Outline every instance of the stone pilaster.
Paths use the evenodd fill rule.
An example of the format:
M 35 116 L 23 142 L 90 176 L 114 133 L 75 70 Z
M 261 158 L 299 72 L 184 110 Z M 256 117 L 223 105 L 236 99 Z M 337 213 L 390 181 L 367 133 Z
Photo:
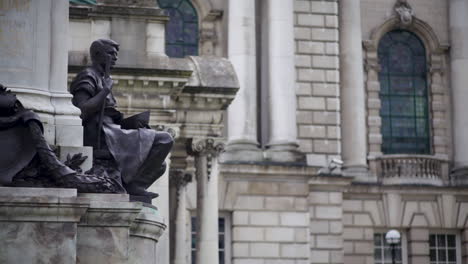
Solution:
M 263 153 L 258 149 L 257 132 L 257 66 L 255 18 L 255 1 L 249 0 L 229 0 L 228 28 L 228 58 L 232 63 L 236 71 L 240 87 L 236 97 L 228 109 L 228 141 L 227 150 L 223 157 L 226 161 L 258 161 L 263 159 Z
M 224 149 L 224 143 L 222 140 L 213 138 L 199 138 L 190 140 L 187 145 L 189 154 L 195 156 L 195 163 L 197 182 L 197 217 L 198 221 L 197 232 L 197 242 L 196 263 L 206 263 L 215 264 L 219 263 L 218 254 L 218 200 L 218 156 Z
M 272 0 L 266 1 L 266 20 L 269 28 L 268 33 L 268 64 L 269 110 L 269 132 L 270 138 L 268 144 L 267 159 L 278 162 L 288 162 L 305 161 L 304 156 L 298 152 L 297 135 L 296 109 L 295 78 L 295 53 L 294 30 L 294 12 L 293 7 L 294 1 Z
M 309 192 L 310 232 L 311 254 L 311 263 L 317 264 L 334 263 L 344 264 L 344 250 L 343 227 L 343 191 L 346 186 L 350 184 L 351 178 L 336 176 L 314 176 L 309 182 Z
M 462 263 L 468 263 L 468 229 L 464 229 L 461 233 L 461 249 Z
M 364 84 L 363 75 L 363 65 L 362 42 L 360 5 L 360 1 L 354 0 L 343 0 L 339 2 L 340 13 L 339 17 L 340 27 L 340 63 L 341 69 L 340 73 L 341 89 L 341 101 L 342 147 L 342 156 L 344 163 L 343 169 L 345 174 L 354 176 L 358 179 L 367 180 L 368 172 L 367 160 L 366 119 L 366 109 Z
M 453 108 L 453 120 L 454 174 L 457 183 L 466 183 L 468 175 L 468 148 L 464 147 L 468 145 L 468 120 L 466 116 L 468 109 L 466 102 L 468 101 L 468 91 L 465 86 L 468 82 L 468 76 L 465 71 L 468 67 L 468 48 L 466 44 L 468 41 L 468 1 L 464 0 L 451 0 L 449 12 L 450 45 L 451 59 L 451 85 Z
M 424 227 L 420 228 L 411 228 L 408 233 L 408 259 L 409 263 L 419 264 L 423 264 L 430 263 L 429 252 L 429 230 Z
M 174 192 L 175 213 L 173 219 L 173 233 L 174 231 L 173 240 L 173 249 L 172 264 L 187 264 L 187 229 L 186 227 L 188 214 L 186 206 L 186 186 L 192 179 L 191 175 L 187 173 L 183 170 L 170 170 L 170 185 L 172 192 Z

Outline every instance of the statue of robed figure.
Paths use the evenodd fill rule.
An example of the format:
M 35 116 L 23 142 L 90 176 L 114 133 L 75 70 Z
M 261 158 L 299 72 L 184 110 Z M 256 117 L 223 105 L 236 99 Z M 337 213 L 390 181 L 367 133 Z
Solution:
M 112 40 L 106 39 L 100 39 L 93 42 L 90 48 L 90 53 L 92 64 L 77 74 L 70 86 L 70 92 L 73 96 L 72 103 L 81 110 L 81 117 L 84 130 L 84 145 L 93 147 L 93 168 L 87 173 L 105 176 L 120 181 L 130 195 L 136 197 L 143 197 L 143 201 L 156 197 L 158 195 L 145 190 L 165 172 L 166 166 L 164 161 L 173 146 L 173 139 L 169 133 L 152 130 L 149 126 L 149 111 L 124 119 L 122 113 L 116 109 L 116 101 L 112 93 L 113 81 L 110 75 L 111 70 L 116 64 L 119 48 L 119 44 Z

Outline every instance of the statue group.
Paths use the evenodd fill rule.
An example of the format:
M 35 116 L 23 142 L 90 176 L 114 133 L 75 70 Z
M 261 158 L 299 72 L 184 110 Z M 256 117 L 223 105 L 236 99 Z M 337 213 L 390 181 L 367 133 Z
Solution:
M 86 159 L 79 154 L 69 158 L 62 164 L 44 138 L 42 124 L 37 116 L 33 111 L 25 109 L 19 100 L 3 86 L 0 87 L 0 144 L 13 150 L 13 154 L 4 152 L 0 153 L 0 184 L 7 186 L 76 188 L 80 192 L 105 193 L 128 193 L 132 199 L 149 203 L 158 194 L 146 191 L 166 170 L 165 159 L 173 146 L 173 139 L 169 133 L 152 130 L 149 125 L 149 111 L 127 118 L 116 108 L 117 104 L 112 92 L 113 82 L 110 74 L 118 59 L 119 44 L 110 39 L 99 39 L 92 43 L 90 49 L 91 65 L 77 74 L 70 86 L 70 92 L 73 96 L 72 103 L 81 110 L 81 117 L 84 130 L 84 145 L 93 147 L 93 167 L 84 173 L 78 167 Z

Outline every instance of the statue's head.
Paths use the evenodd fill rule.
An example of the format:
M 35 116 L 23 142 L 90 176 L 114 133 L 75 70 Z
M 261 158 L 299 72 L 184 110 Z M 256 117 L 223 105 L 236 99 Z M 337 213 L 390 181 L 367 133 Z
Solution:
M 12 93 L 7 88 L 1 84 L 0 85 L 0 116 L 11 116 L 18 112 L 19 110 L 23 108 L 21 103 L 17 100 L 16 95 Z
M 118 57 L 117 57 L 119 49 L 119 44 L 113 40 L 107 39 L 99 39 L 94 41 L 91 45 L 90 49 L 90 53 L 91 59 L 94 65 L 100 65 L 104 71 L 107 68 L 112 68 L 116 62 Z

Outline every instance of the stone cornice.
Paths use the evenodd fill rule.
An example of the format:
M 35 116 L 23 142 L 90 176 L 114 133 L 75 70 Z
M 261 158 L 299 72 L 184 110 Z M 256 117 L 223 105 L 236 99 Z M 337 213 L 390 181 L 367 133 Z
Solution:
M 147 20 L 168 21 L 169 19 L 164 10 L 157 8 L 151 7 L 129 6 L 122 6 L 114 4 L 103 5 L 99 5 L 89 6 L 70 6 L 69 15 L 71 19 L 87 19 L 91 17 L 99 17 L 104 18 L 117 17 L 121 17 Z

